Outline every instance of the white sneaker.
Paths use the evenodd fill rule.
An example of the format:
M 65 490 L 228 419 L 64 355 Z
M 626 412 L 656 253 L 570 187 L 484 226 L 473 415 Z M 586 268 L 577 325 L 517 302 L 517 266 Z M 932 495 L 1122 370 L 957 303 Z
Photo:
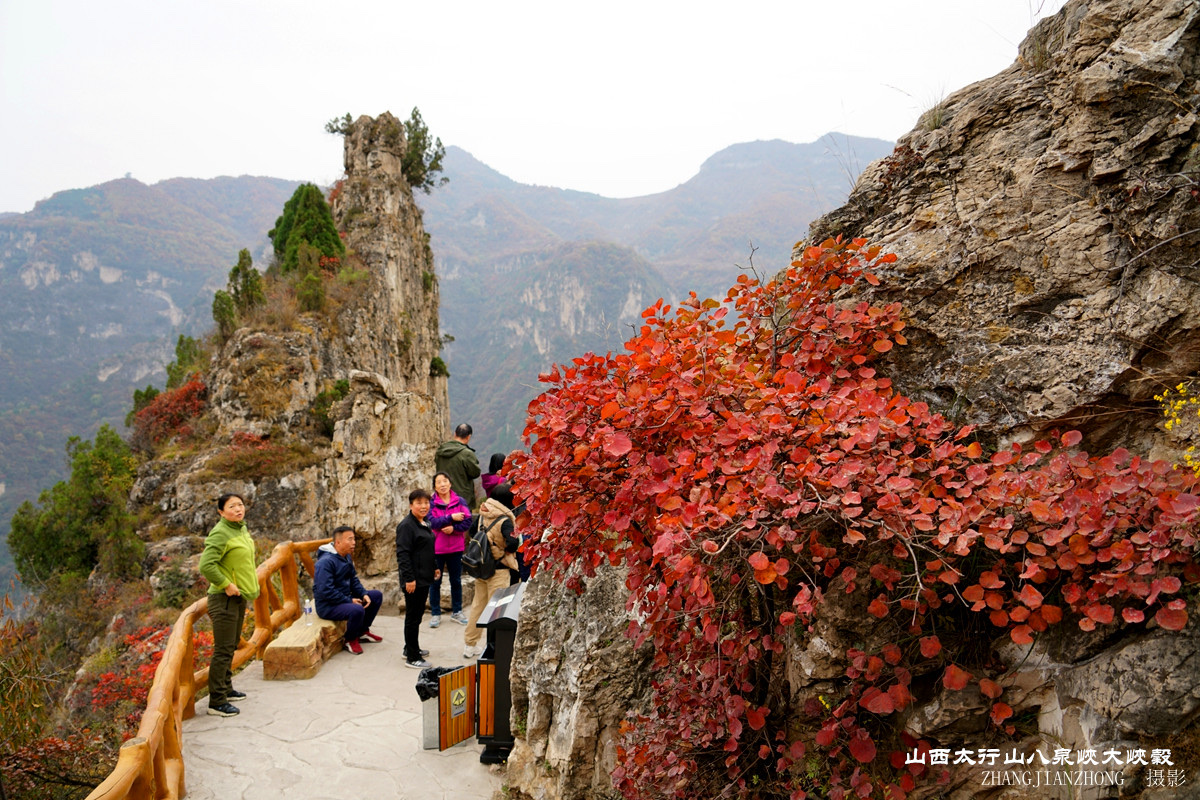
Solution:
M 456 622 L 463 625 L 467 625 L 469 621 L 465 614 L 461 612 L 455 612 L 450 615 L 451 619 Z
M 429 625 L 430 628 L 435 628 L 439 627 L 441 623 L 441 619 L 440 615 L 435 615 L 431 617 Z
M 485 649 L 481 646 L 475 646 L 473 647 L 466 647 L 463 653 L 463 658 L 467 660 L 473 660 L 479 658 Z

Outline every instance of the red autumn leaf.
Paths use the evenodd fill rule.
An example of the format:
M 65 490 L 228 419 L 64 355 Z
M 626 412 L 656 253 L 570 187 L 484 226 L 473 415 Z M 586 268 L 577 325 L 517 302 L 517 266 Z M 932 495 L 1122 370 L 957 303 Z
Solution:
M 776 582 L 778 575 L 773 566 L 768 563 L 767 568 L 760 570 L 754 570 L 754 576 L 756 581 L 761 584 L 768 585 Z
M 902 652 L 896 644 L 892 643 L 888 643 L 882 648 L 881 653 L 884 659 L 888 664 L 895 665 L 899 664 L 902 659 Z
M 1013 709 L 1007 704 L 1003 702 L 998 702 L 993 705 L 990 715 L 993 722 L 998 726 L 1005 720 L 1013 716 Z
M 1185 515 L 1196 509 L 1200 504 L 1200 497 L 1192 494 L 1181 494 L 1174 498 L 1171 504 L 1171 512 L 1180 515 Z
M 746 712 L 746 718 L 749 725 L 753 730 L 760 730 L 766 725 L 766 713 L 769 710 L 764 707 L 757 709 L 748 709 Z
M 1055 624 L 1061 621 L 1063 616 L 1061 608 L 1055 605 L 1044 604 L 1039 610 L 1043 620 L 1049 624 Z
M 986 697 L 993 699 L 1000 697 L 1003 692 L 1002 687 L 994 681 L 988 678 L 982 678 L 979 683 L 981 693 Z
M 1186 626 L 1188 619 L 1188 614 L 1186 610 L 1180 609 L 1161 608 L 1155 615 L 1156 622 L 1165 629 L 1176 631 L 1180 631 Z
M 1122 608 L 1122 617 L 1125 622 L 1132 624 L 1140 623 L 1144 621 L 1145 615 L 1143 611 L 1131 607 Z
M 1033 641 L 1031 626 L 1023 624 L 1015 627 L 1010 630 L 1010 637 L 1014 643 L 1021 644 L 1031 644 Z
M 1064 447 L 1074 447 L 1082 441 L 1082 435 L 1079 431 L 1074 430 L 1066 432 L 1061 438 L 1061 441 Z
M 867 763 L 873 760 L 876 754 L 876 748 L 874 743 L 865 730 L 859 729 L 855 733 L 850 740 L 848 746 L 848 750 L 855 759 L 861 763 Z
M 979 585 L 986 589 L 996 589 L 1004 586 L 1005 582 L 1001 580 L 995 572 L 991 571 L 985 571 L 980 576 Z
M 610 401 L 605 404 L 601 411 L 601 419 L 609 419 L 619 411 L 620 407 L 618 403 L 614 401 Z
M 893 699 L 890 694 L 879 690 L 878 688 L 872 687 L 864 695 L 859 704 L 869 711 L 876 714 L 890 714 L 895 710 Z
M 1023 604 L 1031 609 L 1036 609 L 1041 606 L 1044 598 L 1042 594 L 1031 584 L 1025 584 L 1017 596 Z
M 869 614 L 881 619 L 887 616 L 888 612 L 887 604 L 878 597 L 869 604 L 867 609 Z
M 891 350 L 893 346 L 891 341 L 887 339 L 881 339 L 874 342 L 873 347 L 875 350 L 881 353 L 887 352 Z
M 1100 624 L 1110 624 L 1114 618 L 1114 610 L 1111 605 L 1104 604 L 1092 603 L 1085 608 L 1085 612 L 1088 617 Z
M 947 666 L 943 676 L 943 683 L 946 688 L 952 690 L 961 690 L 966 687 L 970 679 L 970 674 L 953 664 Z
M 942 646 L 937 636 L 929 636 L 920 638 L 919 645 L 921 654 L 927 658 L 934 658 L 941 650 Z
M 748 559 L 749 565 L 755 570 L 766 570 L 770 565 L 770 561 L 764 553 L 760 552 L 754 552 Z
M 622 432 L 617 432 L 604 446 L 604 451 L 613 456 L 621 456 L 627 454 L 632 448 L 632 443 L 628 435 Z
M 1048 504 L 1041 500 L 1034 500 L 1029 504 L 1028 509 L 1034 518 L 1040 522 L 1049 522 L 1053 520 L 1054 516 L 1053 512 Z
M 912 697 L 907 687 L 900 684 L 896 684 L 888 688 L 888 693 L 892 698 L 894 706 L 896 710 L 901 710 L 908 706 L 912 701 Z
M 718 552 L 719 548 L 715 542 L 711 540 L 704 540 L 701 545 L 701 546 L 705 553 L 714 554 Z

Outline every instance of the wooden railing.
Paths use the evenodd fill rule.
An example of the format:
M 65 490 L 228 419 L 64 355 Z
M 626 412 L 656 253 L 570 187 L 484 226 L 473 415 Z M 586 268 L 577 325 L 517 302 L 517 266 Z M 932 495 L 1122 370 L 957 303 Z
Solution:
M 182 720 L 193 717 L 195 692 L 207 687 L 208 667 L 197 671 L 194 664 L 193 631 L 196 621 L 207 613 L 207 599 L 200 599 L 184 610 L 173 627 L 148 694 L 147 705 L 136 736 L 121 746 L 117 764 L 112 773 L 88 796 L 88 800 L 177 800 L 185 795 L 182 749 Z M 254 630 L 249 640 L 241 640 L 233 659 L 233 669 L 262 654 L 277 630 L 283 629 L 301 615 L 297 561 L 297 555 L 310 577 L 315 570 L 311 553 L 330 539 L 300 542 L 281 542 L 256 570 L 260 592 L 254 603 Z M 278 572 L 283 596 L 276 591 L 272 579 Z

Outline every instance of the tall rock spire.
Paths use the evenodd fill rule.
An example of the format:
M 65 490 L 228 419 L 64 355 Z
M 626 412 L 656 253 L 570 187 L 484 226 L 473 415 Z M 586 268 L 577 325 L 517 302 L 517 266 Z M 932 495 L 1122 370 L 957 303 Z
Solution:
M 135 505 L 154 505 L 159 512 L 143 534 L 161 540 L 164 530 L 203 534 L 213 522 L 213 500 L 221 491 L 237 491 L 248 500 L 247 522 L 255 534 L 271 540 L 303 540 L 327 536 L 336 525 L 353 525 L 358 533 L 357 565 L 366 582 L 384 589 L 390 601 L 398 595 L 393 548 L 395 524 L 407 513 L 407 496 L 412 487 L 429 487 L 434 451 L 449 429 L 447 378 L 433 364 L 440 347 L 437 282 L 427 236 L 400 164 L 405 144 L 403 127 L 390 113 L 375 119 L 363 116 L 350 125 L 345 140 L 346 176 L 334 190 L 333 215 L 349 250 L 335 277 L 324 277 L 327 299 L 322 313 L 302 313 L 281 283 L 268 298 L 265 309 L 221 346 L 205 379 L 210 403 L 197 429 L 214 432 L 197 452 L 152 460 L 142 467 L 131 497 Z M 267 466 L 238 457 L 237 446 L 248 441 L 276 448 L 278 462 Z M 159 552 L 188 552 L 186 537 L 176 537 L 151 545 L 150 569 L 159 567 Z

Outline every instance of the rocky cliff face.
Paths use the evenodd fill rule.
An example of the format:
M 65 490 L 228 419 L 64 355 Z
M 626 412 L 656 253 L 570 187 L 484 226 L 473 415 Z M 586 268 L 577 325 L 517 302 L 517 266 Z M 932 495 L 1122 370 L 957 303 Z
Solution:
M 623 569 L 603 568 L 580 596 L 542 575 L 534 578 L 524 593 L 511 678 L 514 730 L 519 736 L 507 764 L 507 785 L 536 800 L 599 800 L 618 797 L 609 776 L 616 764 L 616 740 L 620 725 L 629 710 L 641 707 L 650 688 L 644 676 L 652 653 L 648 645 L 637 651 L 625 636 L 627 625 Z
M 376 119 L 360 117 L 345 138 L 346 181 L 334 205 L 335 220 L 346 233 L 346 245 L 366 274 L 350 287 L 351 297 L 332 314 L 302 314 L 285 330 L 240 329 L 222 348 L 206 378 L 214 447 L 171 459 L 161 458 L 143 466 L 132 494 L 134 504 L 153 505 L 159 513 L 151 538 L 165 539 L 151 548 L 151 569 L 173 552 L 185 551 L 214 524 L 214 499 L 221 491 L 241 491 L 249 502 L 248 523 L 253 533 L 272 540 L 320 538 L 340 524 L 352 524 L 358 532 L 357 566 L 366 583 L 383 590 L 389 602 L 399 596 L 394 561 L 394 527 L 406 512 L 409 489 L 426 485 L 433 470 L 433 452 L 448 430 L 446 378 L 431 374 L 431 361 L 439 353 L 438 291 L 420 213 L 399 165 L 405 141 L 399 121 L 387 113 Z M 301 442 L 312 451 L 297 469 L 276 477 L 229 480 L 214 465 L 236 434 L 252 434 L 276 442 Z M 329 410 L 334 429 L 328 440 L 312 436 L 312 410 L 319 395 L 342 380 L 349 392 Z
M 900 256 L 872 299 L 901 302 L 907 311 L 909 347 L 896 348 L 882 370 L 904 391 L 958 421 L 975 423 L 994 443 L 1025 438 L 1051 427 L 1080 428 L 1093 453 L 1119 445 L 1153 456 L 1177 454 L 1180 442 L 1167 438 L 1153 394 L 1197 374 L 1200 363 L 1200 300 L 1194 274 L 1200 226 L 1196 108 L 1200 98 L 1200 3 L 1180 1 L 1075 0 L 1031 31 L 1011 69 L 952 95 L 927 114 L 891 155 L 867 168 L 846 205 L 813 224 L 812 237 L 861 236 Z M 1194 797 L 1200 766 L 1193 757 L 1200 698 L 1194 686 L 1200 643 L 1193 601 L 1193 619 L 1179 635 L 1140 626 L 1087 634 L 1070 625 L 1020 649 L 1006 639 L 979 643 L 994 649 L 1019 720 L 1016 749 L 1120 750 L 1174 748 L 1185 783 L 1172 787 L 1147 785 L 1145 767 L 1126 767 L 1122 786 L 985 787 L 984 767 L 958 767 L 951 784 L 918 791 L 913 797 Z M 516 795 L 545 799 L 603 796 L 601 782 L 593 779 L 590 796 L 582 769 L 564 769 L 561 753 L 593 751 L 598 731 L 611 730 L 636 703 L 647 676 L 630 649 L 616 665 L 584 635 L 546 642 L 543 607 L 558 589 L 534 584 L 524 596 L 534 606 L 533 623 L 517 635 L 524 656 L 518 708 L 528 710 L 527 737 L 515 748 L 508 781 Z M 798 631 L 788 647 L 787 689 L 796 701 L 819 696 L 844 675 L 846 648 L 872 649 L 873 629 L 862 590 L 855 594 L 830 592 L 813 631 Z M 990 702 L 978 693 L 933 691 L 907 714 L 905 728 L 948 747 L 980 747 Z M 601 582 L 571 606 L 611 608 L 613 632 L 625 626 L 621 584 Z M 627 686 L 626 707 L 607 702 L 612 690 L 573 679 L 601 661 L 612 665 L 607 680 Z
M 1194 273 L 1200 225 L 1200 159 L 1195 118 L 1200 97 L 1200 6 L 1184 0 L 1132 2 L 1070 2 L 1060 13 L 1037 24 L 1022 45 L 1017 63 L 996 77 L 959 91 L 925 114 L 918 128 L 900 140 L 893 154 L 864 170 L 847 204 L 812 225 L 814 240 L 837 234 L 865 237 L 900 256 L 876 295 L 905 304 L 911 347 L 898 349 L 888 370 L 905 392 L 956 418 L 981 424 L 998 436 L 1024 436 L 1052 426 L 1083 428 L 1093 451 L 1118 443 L 1151 454 L 1171 445 L 1156 428 L 1159 415 L 1152 396 L 1200 368 L 1200 296 Z

